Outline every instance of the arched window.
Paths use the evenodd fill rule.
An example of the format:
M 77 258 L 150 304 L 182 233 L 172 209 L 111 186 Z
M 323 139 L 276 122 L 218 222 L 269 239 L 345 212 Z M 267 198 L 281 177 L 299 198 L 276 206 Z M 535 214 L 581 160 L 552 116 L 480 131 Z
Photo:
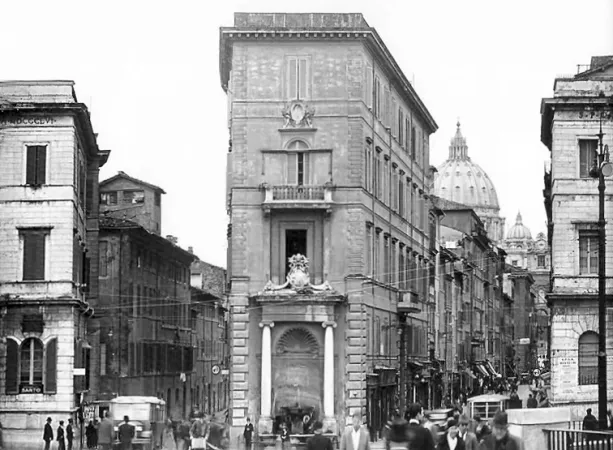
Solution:
M 26 385 L 34 385 L 43 383 L 43 346 L 41 341 L 36 338 L 27 338 L 22 344 L 20 354 L 20 383 Z
M 579 338 L 579 356 L 578 360 L 579 380 L 579 385 L 589 385 L 598 383 L 598 345 L 599 337 L 597 333 L 592 331 L 585 331 Z
M 375 325 L 374 342 L 375 351 L 374 352 L 375 355 L 381 355 L 381 328 L 380 319 L 379 317 L 375 317 L 374 321 Z

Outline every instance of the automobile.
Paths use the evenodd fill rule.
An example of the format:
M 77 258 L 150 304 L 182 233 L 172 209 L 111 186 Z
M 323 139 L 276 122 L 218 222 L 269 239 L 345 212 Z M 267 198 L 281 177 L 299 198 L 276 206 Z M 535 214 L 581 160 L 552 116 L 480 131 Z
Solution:
M 447 420 L 454 417 L 454 409 L 450 408 L 448 409 L 438 409 L 425 411 L 425 416 L 432 422 L 439 427 L 440 430 L 443 431 L 446 429 Z

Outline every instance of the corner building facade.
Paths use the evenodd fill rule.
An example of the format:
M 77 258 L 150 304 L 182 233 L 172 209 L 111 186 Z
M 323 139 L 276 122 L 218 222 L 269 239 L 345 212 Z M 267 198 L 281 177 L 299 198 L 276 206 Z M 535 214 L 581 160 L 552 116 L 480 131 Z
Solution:
M 109 157 L 109 152 L 99 150 L 86 106 L 78 102 L 71 81 L 15 81 L 0 83 L 0 366 L 0 421 L 3 427 L 4 446 L 8 449 L 40 449 L 45 418 L 52 417 L 54 434 L 59 421 L 75 416 L 83 392 L 89 389 L 89 348 L 87 326 L 97 302 L 98 210 L 98 171 Z
M 590 67 L 579 66 L 581 72 L 573 76 L 555 78 L 553 98 L 543 98 L 541 108 L 541 140 L 551 152 L 551 171 L 545 175 L 544 199 L 548 221 L 548 238 L 551 248 L 551 291 L 547 296 L 551 312 L 551 402 L 556 406 L 569 405 L 577 419 L 581 417 L 586 408 L 591 407 L 598 418 L 598 391 L 599 295 L 598 284 L 599 234 L 598 230 L 599 202 L 598 179 L 590 176 L 599 144 L 599 131 L 604 134 L 602 144 L 613 148 L 613 56 L 593 57 Z M 605 228 L 606 308 L 607 397 L 613 399 L 613 331 L 611 327 L 612 290 L 611 245 L 613 234 L 610 196 L 613 191 L 613 183 L 610 177 L 605 177 Z
M 315 419 L 323 420 L 327 431 L 338 432 L 353 413 L 360 413 L 376 431 L 397 404 L 399 305 L 411 301 L 409 347 L 414 355 L 428 356 L 428 342 L 428 279 L 433 261 L 428 240 L 429 135 L 437 129 L 437 125 L 379 37 L 360 14 L 235 14 L 233 27 L 220 29 L 220 64 L 222 85 L 228 96 L 230 140 L 227 169 L 229 226 L 228 237 L 229 304 L 231 311 L 231 423 L 235 434 L 241 431 L 248 417 L 257 425 L 261 437 L 271 433 L 280 417 L 292 424 L 292 434 L 303 432 Z

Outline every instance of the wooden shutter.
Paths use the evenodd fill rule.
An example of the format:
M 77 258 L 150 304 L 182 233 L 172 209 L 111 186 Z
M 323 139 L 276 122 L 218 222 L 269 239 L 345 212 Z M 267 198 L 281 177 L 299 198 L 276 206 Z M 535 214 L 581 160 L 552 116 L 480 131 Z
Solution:
M 288 73 L 287 78 L 288 88 L 288 92 L 287 92 L 289 99 L 296 99 L 298 94 L 297 89 L 297 81 L 298 71 L 297 69 L 298 61 L 295 57 L 288 60 Z
M 308 59 L 299 59 L 298 62 L 298 98 L 305 100 L 308 96 Z
M 5 375 L 6 385 L 5 383 L 6 394 L 14 393 L 18 392 L 18 358 L 19 354 L 18 345 L 13 339 L 7 339 L 7 347 L 6 360 Z
M 297 185 L 297 153 L 287 153 L 287 185 Z
M 31 231 L 30 230 L 22 232 L 24 243 L 23 268 L 23 280 L 44 280 L 45 250 L 45 231 Z
M 33 146 L 28 146 L 26 154 L 26 184 L 31 185 L 36 185 L 36 167 L 37 151 L 37 147 Z
M 46 393 L 55 393 L 57 390 L 57 340 L 58 339 L 54 338 L 47 343 L 46 348 L 45 371 L 45 380 L 44 389 Z
M 372 109 L 373 103 L 373 78 L 372 67 L 367 65 L 366 68 L 366 72 L 365 95 L 366 105 Z
M 36 185 L 41 185 L 46 183 L 46 146 L 37 146 L 36 149 Z

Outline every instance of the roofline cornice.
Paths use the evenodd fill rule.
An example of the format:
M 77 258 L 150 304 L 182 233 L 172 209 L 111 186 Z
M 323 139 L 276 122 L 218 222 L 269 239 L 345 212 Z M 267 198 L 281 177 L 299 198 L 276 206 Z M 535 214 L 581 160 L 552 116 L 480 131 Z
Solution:
M 424 121 L 430 134 L 434 133 L 439 128 L 432 116 L 398 65 L 388 49 L 374 28 L 346 29 L 321 29 L 316 30 L 310 29 L 242 29 L 231 27 L 220 27 L 220 67 L 221 87 L 227 92 L 232 53 L 232 42 L 239 40 L 250 40 L 303 39 L 307 38 L 311 40 L 348 40 L 352 39 L 364 41 L 369 49 L 382 65 L 384 70 L 393 77 L 405 95 L 405 99 L 416 108 L 419 114 Z

